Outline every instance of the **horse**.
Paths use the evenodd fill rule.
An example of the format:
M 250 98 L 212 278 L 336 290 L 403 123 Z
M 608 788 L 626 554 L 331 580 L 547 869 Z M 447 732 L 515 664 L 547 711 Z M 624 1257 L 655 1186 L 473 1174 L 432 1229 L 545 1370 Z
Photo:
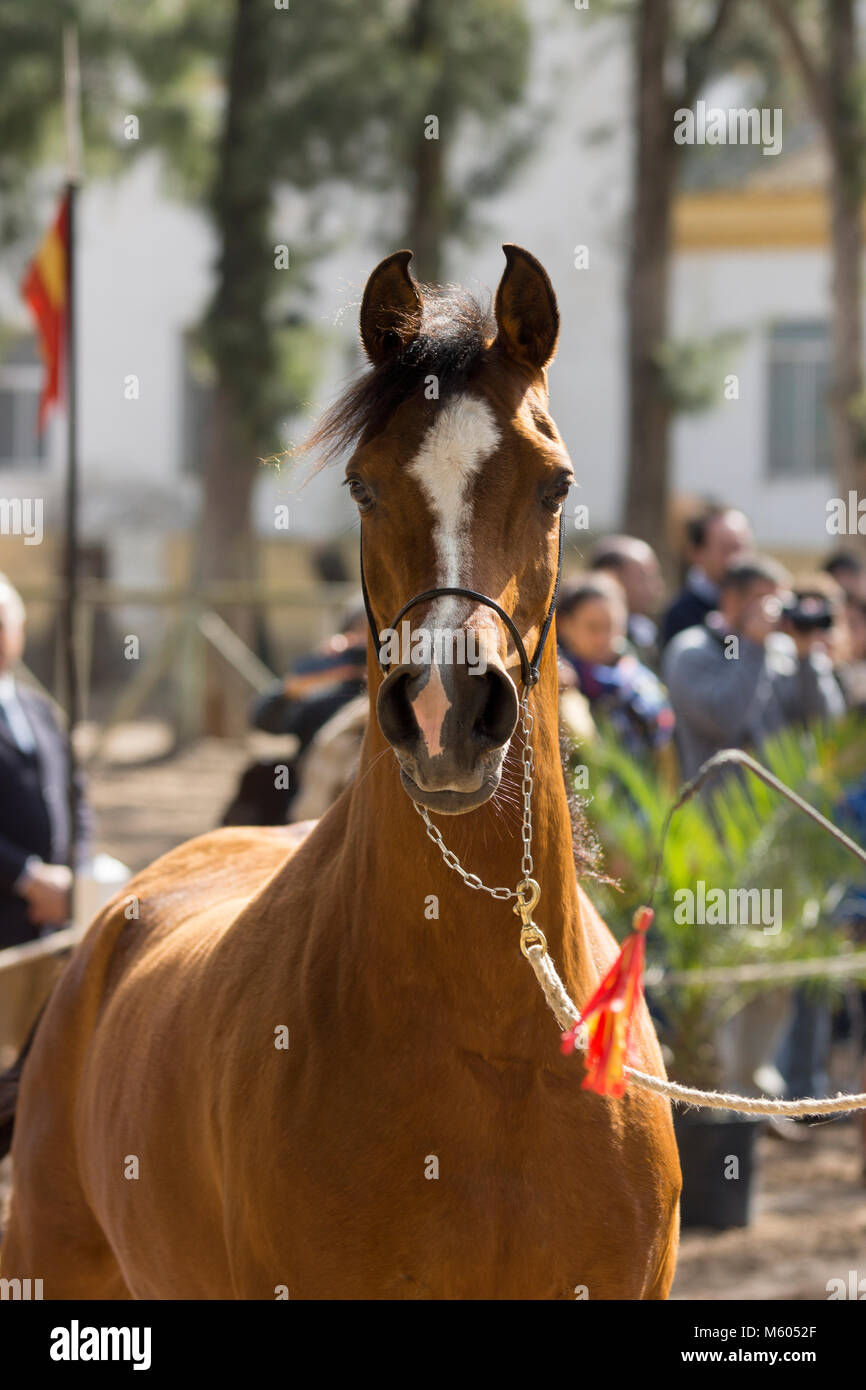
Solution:
M 4 1278 L 40 1277 L 48 1299 L 665 1299 L 673 1280 L 678 1240 L 680 1173 L 668 1100 L 633 1088 L 618 1099 L 582 1089 L 580 1061 L 563 1055 L 556 1024 L 521 952 L 508 890 L 519 879 L 527 800 L 531 809 L 533 874 L 541 889 L 537 920 L 572 999 L 586 1002 L 617 956 L 617 945 L 577 878 L 573 824 L 560 754 L 556 649 L 548 637 L 561 557 L 562 514 L 574 473 L 549 409 L 547 371 L 557 344 L 560 315 L 550 278 L 532 254 L 509 244 L 492 311 L 458 288 L 421 285 L 410 272 L 411 251 L 393 253 L 371 273 L 362 298 L 359 333 L 369 364 L 326 416 L 311 440 L 322 456 L 349 456 L 345 480 L 360 515 L 371 713 L 357 776 L 319 822 L 289 827 L 221 828 L 181 845 L 139 874 L 97 917 L 54 988 L 22 1065 L 13 1138 L 13 1188 L 1 1259 Z M 647 1009 L 641 1002 L 632 1031 L 633 1064 L 661 1078 L 664 1064 Z M 405 606 L 411 649 L 384 663 L 376 639 Z M 416 650 L 415 638 L 447 631 L 464 639 L 464 654 Z

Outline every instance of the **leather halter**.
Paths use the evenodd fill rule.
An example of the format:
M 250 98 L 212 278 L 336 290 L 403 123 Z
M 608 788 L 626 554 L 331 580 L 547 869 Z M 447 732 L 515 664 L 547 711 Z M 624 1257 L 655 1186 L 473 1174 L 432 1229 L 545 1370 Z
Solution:
M 489 597 L 472 589 L 460 587 L 437 587 L 428 589 L 418 594 L 403 605 L 389 626 L 394 631 L 405 614 L 418 604 L 445 596 L 459 596 L 471 599 L 492 609 L 508 629 L 520 659 L 522 684 L 527 692 L 539 680 L 539 665 L 552 624 L 560 587 L 563 546 L 562 513 L 560 513 L 559 524 L 557 569 L 554 588 L 537 644 L 531 660 L 528 655 L 521 635 L 513 619 L 502 607 Z M 384 675 L 389 670 L 380 658 L 381 647 L 379 635 L 373 615 L 366 581 L 363 556 L 363 532 L 362 528 L 360 550 L 360 570 L 363 601 L 378 663 Z

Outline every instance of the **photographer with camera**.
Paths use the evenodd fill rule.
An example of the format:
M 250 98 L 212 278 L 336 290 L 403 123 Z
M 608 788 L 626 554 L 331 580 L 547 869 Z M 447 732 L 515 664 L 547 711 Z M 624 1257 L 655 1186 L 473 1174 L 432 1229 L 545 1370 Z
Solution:
M 721 580 L 718 611 L 709 614 L 704 624 L 680 632 L 667 648 L 664 672 L 676 718 L 676 737 L 684 776 L 691 779 L 705 760 L 723 748 L 734 747 L 760 752 L 762 741 L 784 727 L 834 719 L 845 713 L 845 700 L 832 670 L 842 605 L 833 580 L 820 575 L 789 587 L 786 574 L 774 561 L 760 557 L 742 557 L 730 564 Z M 789 1023 L 777 1060 L 789 1096 L 826 1094 L 831 1015 L 826 1003 L 812 999 L 805 987 L 794 990 Z M 780 1120 L 773 1127 L 780 1137 L 791 1138 L 797 1127 Z M 770 1059 L 752 1056 L 750 1066 Z M 717 780 L 707 794 L 711 800 Z
M 817 578 L 790 592 L 786 574 L 773 560 L 757 556 L 737 558 L 728 568 L 721 579 L 718 611 L 709 614 L 703 624 L 684 630 L 673 639 L 665 653 L 664 676 L 676 718 L 676 740 L 684 777 L 692 778 L 702 763 L 724 747 L 759 749 L 765 737 L 788 725 L 838 717 L 845 711 L 844 697 L 833 673 L 831 654 L 836 611 Z
M 783 603 L 781 630 L 791 638 L 801 661 L 819 653 L 833 665 L 844 658 L 843 644 L 844 632 L 844 592 L 829 575 L 817 573 L 795 580 Z
M 816 667 L 826 672 L 832 668 L 837 670 L 844 698 L 846 689 L 841 681 L 842 666 L 847 656 L 848 636 L 845 612 L 845 591 L 829 573 L 819 573 L 796 580 L 784 602 L 781 627 L 794 644 L 801 671 Z M 813 1095 L 822 1096 L 829 1094 L 828 1063 L 832 1033 L 832 1011 L 826 999 L 817 996 L 807 986 L 799 985 L 793 992 L 788 1030 L 781 1043 L 776 1063 L 785 1080 L 787 1096 Z

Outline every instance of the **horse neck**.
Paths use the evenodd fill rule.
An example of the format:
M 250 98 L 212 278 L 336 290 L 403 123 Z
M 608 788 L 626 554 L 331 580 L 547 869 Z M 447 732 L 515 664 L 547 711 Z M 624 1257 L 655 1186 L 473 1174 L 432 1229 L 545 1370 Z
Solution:
M 464 1011 L 472 1001 L 488 1018 L 492 1008 L 506 1023 L 519 1015 L 523 1022 L 539 1002 L 546 1030 L 554 1026 L 519 949 L 520 922 L 510 901 L 494 900 L 485 892 L 470 889 L 446 864 L 401 785 L 396 759 L 381 733 L 375 716 L 375 687 L 372 682 L 371 715 L 359 771 L 349 804 L 343 858 L 353 882 L 343 881 L 342 893 L 353 898 L 357 950 L 395 990 L 403 980 L 420 983 Z M 573 854 L 573 833 L 560 758 L 556 661 L 552 647 L 545 653 L 540 681 L 529 697 L 533 716 L 532 875 L 541 886 L 541 898 L 534 915 L 558 964 L 574 979 L 574 966 L 585 952 Z M 466 870 L 479 876 L 484 884 L 513 889 L 522 877 L 522 734 L 519 725 L 508 753 L 500 792 L 486 805 L 464 815 L 431 817 Z

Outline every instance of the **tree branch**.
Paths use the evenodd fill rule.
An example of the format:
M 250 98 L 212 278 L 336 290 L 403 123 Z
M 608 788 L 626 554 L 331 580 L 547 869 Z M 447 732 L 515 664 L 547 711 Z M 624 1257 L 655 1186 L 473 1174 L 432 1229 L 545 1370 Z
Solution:
M 687 48 L 685 62 L 685 73 L 681 97 L 677 104 L 684 107 L 690 107 L 695 100 L 708 74 L 716 45 L 731 17 L 737 0 L 719 0 L 714 16 L 702 35 L 696 38 Z
M 790 7 L 790 0 L 765 0 L 766 6 L 785 39 L 804 82 L 816 117 L 827 131 L 832 127 L 832 115 L 828 80 L 820 65 L 813 58 Z

